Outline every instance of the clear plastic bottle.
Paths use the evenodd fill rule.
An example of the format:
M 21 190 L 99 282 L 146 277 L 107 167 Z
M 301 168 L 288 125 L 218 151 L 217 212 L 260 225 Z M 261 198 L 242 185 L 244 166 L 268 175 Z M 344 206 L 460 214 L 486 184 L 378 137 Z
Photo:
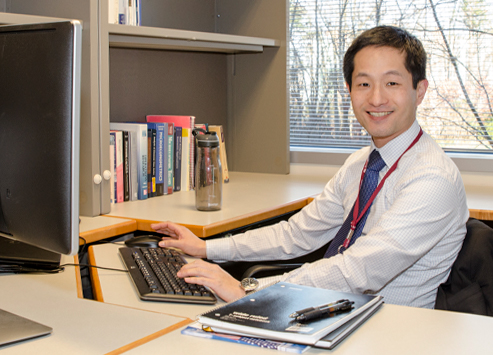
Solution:
M 222 206 L 222 187 L 223 181 L 219 149 L 219 140 L 215 132 L 205 132 L 205 134 L 199 134 L 195 136 L 196 142 L 197 152 L 195 174 L 195 184 L 196 208 L 201 211 L 211 211 L 220 210 Z

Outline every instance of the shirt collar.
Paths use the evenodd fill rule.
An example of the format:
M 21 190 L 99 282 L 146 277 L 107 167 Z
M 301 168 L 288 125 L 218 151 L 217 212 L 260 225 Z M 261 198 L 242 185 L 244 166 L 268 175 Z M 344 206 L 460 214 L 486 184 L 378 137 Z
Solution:
M 372 140 L 370 152 L 376 149 L 378 150 L 387 167 L 391 167 L 414 140 L 420 131 L 420 127 L 416 119 L 409 129 L 404 132 L 386 144 L 381 148 L 376 148 Z

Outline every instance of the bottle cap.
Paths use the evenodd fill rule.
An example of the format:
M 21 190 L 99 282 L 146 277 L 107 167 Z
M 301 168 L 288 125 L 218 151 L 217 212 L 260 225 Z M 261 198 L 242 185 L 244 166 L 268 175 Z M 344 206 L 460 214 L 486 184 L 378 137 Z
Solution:
M 198 134 L 194 137 L 197 139 L 197 143 L 199 147 L 218 147 L 219 145 L 219 141 L 218 137 L 215 132 L 209 132 L 205 134 Z

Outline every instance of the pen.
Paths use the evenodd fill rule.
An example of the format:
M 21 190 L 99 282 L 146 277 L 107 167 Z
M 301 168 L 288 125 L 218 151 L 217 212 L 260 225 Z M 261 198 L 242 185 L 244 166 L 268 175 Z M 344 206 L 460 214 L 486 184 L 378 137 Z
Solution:
M 330 307 L 339 303 L 346 301 L 343 299 L 329 303 L 328 304 L 316 307 L 311 307 L 301 310 L 295 312 L 289 315 L 290 318 L 295 318 L 301 315 L 317 309 L 317 308 L 326 307 Z
M 312 307 L 313 309 L 306 312 L 301 313 L 295 312 L 298 314 L 295 318 L 297 321 L 304 322 L 310 321 L 316 319 L 322 318 L 324 316 L 334 314 L 351 310 L 353 307 L 354 302 L 350 301 L 346 299 L 347 300 L 342 300 L 329 304 L 316 307 Z

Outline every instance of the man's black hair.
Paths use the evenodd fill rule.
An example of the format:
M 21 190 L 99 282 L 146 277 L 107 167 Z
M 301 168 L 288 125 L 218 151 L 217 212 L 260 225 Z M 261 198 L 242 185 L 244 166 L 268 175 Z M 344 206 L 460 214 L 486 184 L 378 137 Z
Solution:
M 344 77 L 351 91 L 352 80 L 352 76 L 354 69 L 354 58 L 359 51 L 368 46 L 387 47 L 391 47 L 406 53 L 405 64 L 406 68 L 412 76 L 414 89 L 416 89 L 418 83 L 422 80 L 426 79 L 426 53 L 421 42 L 417 38 L 406 31 L 400 28 L 392 26 L 378 26 L 365 31 L 355 38 L 346 53 L 344 59 L 343 67 Z

